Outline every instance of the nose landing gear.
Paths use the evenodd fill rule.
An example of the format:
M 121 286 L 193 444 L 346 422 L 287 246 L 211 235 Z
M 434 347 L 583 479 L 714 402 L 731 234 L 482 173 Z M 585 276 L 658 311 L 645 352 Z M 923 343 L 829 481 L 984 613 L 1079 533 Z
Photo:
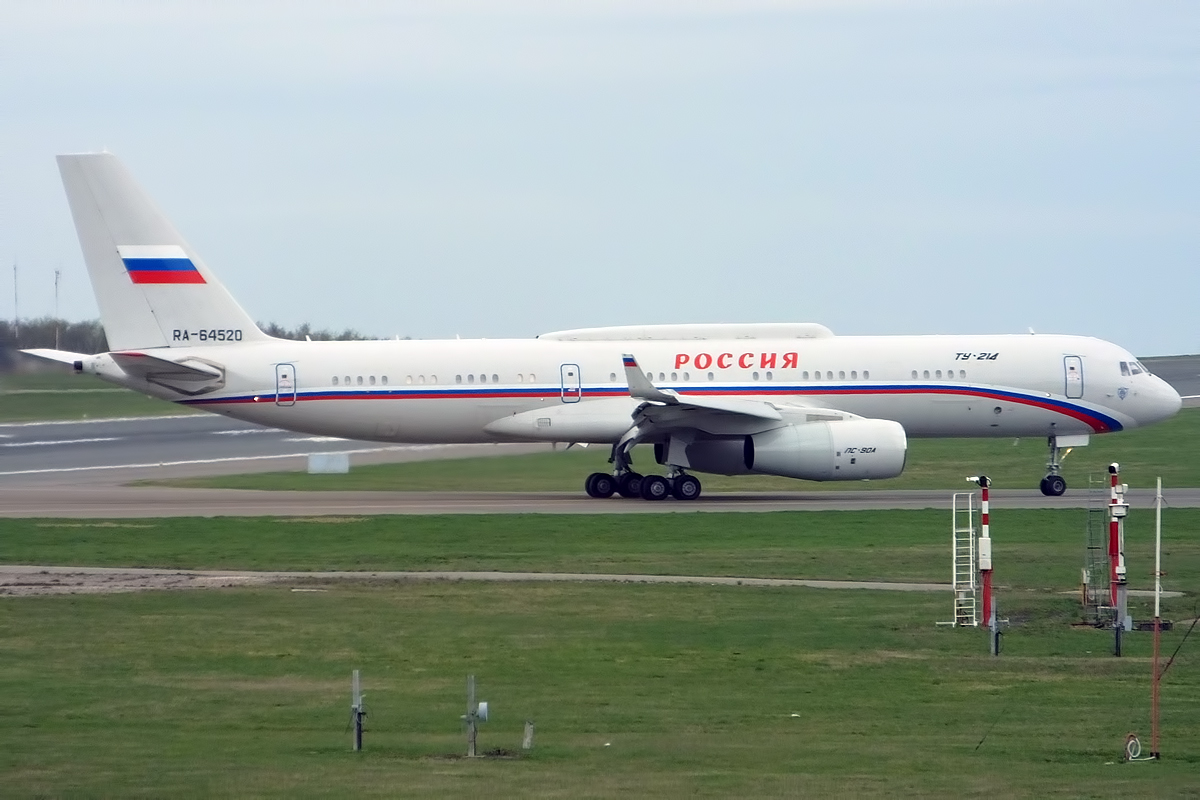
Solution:
M 1048 437 L 1049 457 L 1047 465 L 1047 475 L 1040 481 L 1040 489 L 1043 495 L 1056 497 L 1064 494 L 1067 488 L 1066 480 L 1060 475 L 1061 466 L 1060 449 L 1057 437 L 1052 435 Z

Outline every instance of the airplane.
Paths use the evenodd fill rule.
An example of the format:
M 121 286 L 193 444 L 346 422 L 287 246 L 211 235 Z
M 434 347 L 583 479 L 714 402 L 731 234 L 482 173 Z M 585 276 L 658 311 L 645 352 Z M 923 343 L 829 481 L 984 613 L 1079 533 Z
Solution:
M 58 156 L 59 168 L 111 351 L 96 355 L 41 349 L 23 351 L 157 398 L 263 425 L 313 434 L 396 443 L 542 442 L 609 446 L 611 470 L 587 475 L 583 488 L 592 497 L 695 500 L 703 487 L 693 473 L 774 475 L 816 481 L 888 479 L 904 471 L 908 437 L 1046 437 L 1050 457 L 1039 489 L 1050 497 L 1065 493 L 1060 454 L 1096 436 L 1167 420 L 1181 408 L 1180 395 L 1123 348 L 1095 338 L 1059 334 L 840 336 L 818 323 L 674 324 L 588 328 L 547 333 L 532 339 L 464 340 L 293 341 L 274 338 L 261 331 L 115 156 L 107 152 Z M 638 444 L 650 444 L 663 475 L 635 471 L 631 453 Z

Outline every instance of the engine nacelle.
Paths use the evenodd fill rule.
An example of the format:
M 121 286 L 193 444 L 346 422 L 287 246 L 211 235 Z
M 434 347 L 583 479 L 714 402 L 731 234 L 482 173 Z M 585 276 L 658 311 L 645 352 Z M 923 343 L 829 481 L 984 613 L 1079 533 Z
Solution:
M 744 441 L 744 464 L 750 472 L 818 481 L 876 479 L 892 478 L 902 474 L 906 459 L 907 439 L 903 427 L 895 421 L 872 419 L 854 419 L 791 425 L 746 437 Z

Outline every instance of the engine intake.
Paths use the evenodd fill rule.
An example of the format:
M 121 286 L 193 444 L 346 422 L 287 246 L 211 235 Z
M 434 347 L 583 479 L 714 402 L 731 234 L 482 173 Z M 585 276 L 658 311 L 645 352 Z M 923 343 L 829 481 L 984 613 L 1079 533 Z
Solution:
M 880 479 L 896 477 L 902 473 L 906 462 L 907 440 L 903 427 L 895 421 L 872 419 L 854 419 L 791 425 L 748 436 L 744 439 L 744 464 L 750 472 L 818 481 Z

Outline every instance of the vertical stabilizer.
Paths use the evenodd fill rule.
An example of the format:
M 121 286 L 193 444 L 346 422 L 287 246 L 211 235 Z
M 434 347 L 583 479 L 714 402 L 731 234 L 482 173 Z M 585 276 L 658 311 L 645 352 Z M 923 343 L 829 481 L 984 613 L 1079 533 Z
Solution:
M 268 339 L 219 282 L 113 154 L 59 155 L 57 160 L 109 345 L 114 350 L 232 343 Z

